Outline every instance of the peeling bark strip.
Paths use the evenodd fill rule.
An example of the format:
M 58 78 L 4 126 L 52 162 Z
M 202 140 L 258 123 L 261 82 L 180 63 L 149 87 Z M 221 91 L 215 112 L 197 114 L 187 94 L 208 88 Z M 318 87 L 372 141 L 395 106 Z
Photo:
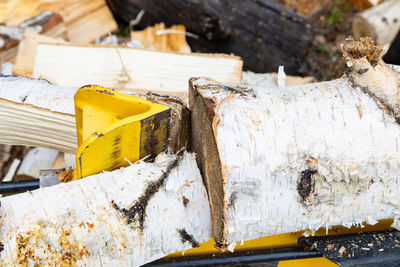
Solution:
M 350 67 L 348 75 L 350 83 L 356 87 L 360 87 L 363 91 L 371 96 L 378 105 L 390 115 L 394 117 L 400 125 L 400 86 L 399 73 L 395 72 L 392 68 L 386 65 L 381 58 L 384 52 L 381 47 L 375 45 L 371 38 L 361 38 L 360 41 L 355 41 L 350 37 L 342 46 L 343 55 L 346 60 L 349 67 Z
M 139 162 L 128 167 L 87 177 L 80 180 L 2 198 L 0 210 L 1 225 L 0 230 L 0 243 L 4 245 L 4 250 L 0 252 L 0 266 L 14 266 L 25 263 L 42 266 L 139 266 L 155 260 L 173 252 L 189 249 L 201 242 L 211 240 L 211 225 L 209 205 L 205 188 L 195 161 L 195 154 L 185 153 L 178 159 L 173 155 L 159 154 L 153 163 Z M 113 207 L 112 201 L 121 206 L 127 206 L 133 202 L 138 205 L 128 211 L 138 221 L 141 215 L 145 223 L 142 232 L 128 224 Z M 181 200 L 186 195 L 191 201 L 185 207 Z
M 371 55 L 368 61 L 366 53 L 380 50 L 368 41 L 347 45 L 348 56 L 354 56 L 349 74 L 337 80 L 319 83 L 280 86 L 266 81 L 254 87 L 227 89 L 236 86 L 226 85 L 203 78 L 191 78 L 190 83 L 190 108 L 192 112 L 192 137 L 193 149 L 198 155 L 198 164 L 205 179 L 210 201 L 214 239 L 223 247 L 233 247 L 234 243 L 269 235 L 339 225 L 350 226 L 367 222 L 373 225 L 377 220 L 392 218 L 394 222 L 393 226 L 400 228 L 400 126 L 392 115 L 381 108 L 372 97 L 357 86 L 351 86 L 350 80 L 354 79 L 357 84 L 368 85 L 368 91 L 373 92 L 376 97 L 394 101 L 400 75 L 385 65 L 377 55 Z M 358 69 L 369 69 L 359 74 Z M 212 105 L 205 99 L 213 99 Z M 376 60 L 375 68 L 370 64 Z
M 177 231 L 180 236 L 182 243 L 189 242 L 193 248 L 195 248 L 199 247 L 199 243 L 194 239 L 192 235 L 188 234 L 185 229 L 179 229 Z
M 120 212 L 125 216 L 127 220 L 127 224 L 134 222 L 138 223 L 138 227 L 140 231 L 144 231 L 144 224 L 146 213 L 146 209 L 148 204 L 150 200 L 160 189 L 160 188 L 164 186 L 166 180 L 173 169 L 176 168 L 179 162 L 178 158 L 173 161 L 170 164 L 159 179 L 155 181 L 150 183 L 141 196 L 136 201 L 131 208 L 127 209 L 123 208 L 119 208 L 117 204 L 112 200 L 111 202 L 113 207 Z

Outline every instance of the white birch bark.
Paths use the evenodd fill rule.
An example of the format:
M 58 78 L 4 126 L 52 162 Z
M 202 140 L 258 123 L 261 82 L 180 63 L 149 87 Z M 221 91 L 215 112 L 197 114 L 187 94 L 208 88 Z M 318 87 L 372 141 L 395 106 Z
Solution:
M 81 180 L 7 197 L 1 199 L 0 213 L 1 217 L 0 240 L 5 249 L 0 253 L 0 264 L 10 266 L 22 263 L 32 266 L 36 263 L 41 266 L 60 265 L 64 264 L 82 266 L 138 266 L 162 257 L 176 251 L 183 251 L 211 238 L 210 212 L 206 193 L 201 176 L 196 164 L 194 154 L 185 153 L 181 159 L 177 160 L 176 156 L 159 155 L 154 163 L 140 162 L 129 167 L 88 177 Z M 127 217 L 121 209 L 129 209 L 134 206 L 139 210 L 135 217 Z M 157 184 L 155 191 L 152 195 L 148 189 Z M 144 216 L 140 219 L 140 209 Z
M 214 233 L 217 242 L 228 244 L 275 234 L 340 225 L 348 227 L 366 222 L 373 224 L 380 219 L 394 218 L 394 227 L 400 228 L 400 126 L 396 119 L 396 103 L 392 102 L 399 93 L 399 74 L 388 68 L 380 59 L 374 69 L 364 56 L 348 64 L 353 66 L 349 75 L 333 81 L 293 86 L 277 85 L 267 82 L 256 87 L 228 85 L 222 85 L 206 79 L 193 79 L 190 95 L 192 115 L 200 113 L 203 102 L 212 121 L 193 122 L 192 132 L 205 131 L 207 122 L 211 124 L 217 150 L 217 159 L 204 157 L 212 149 L 207 140 L 193 140 L 194 144 L 202 141 L 204 148 L 197 148 L 203 173 L 206 179 L 211 203 L 223 202 L 221 212 L 213 215 Z M 221 175 L 222 192 L 213 192 L 219 188 L 211 183 L 210 168 Z M 211 160 L 220 162 L 219 168 L 212 167 Z M 218 225 L 222 230 L 217 234 Z M 380 96 L 385 100 L 379 103 Z

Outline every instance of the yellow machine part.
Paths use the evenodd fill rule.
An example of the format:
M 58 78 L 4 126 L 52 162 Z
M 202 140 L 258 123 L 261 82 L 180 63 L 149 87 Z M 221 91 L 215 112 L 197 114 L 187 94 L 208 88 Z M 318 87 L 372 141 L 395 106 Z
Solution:
M 239 252 L 240 251 L 251 251 L 275 248 L 294 247 L 298 245 L 298 239 L 303 236 L 306 231 L 300 231 L 293 233 L 288 233 L 269 236 L 243 242 L 243 244 L 238 243 L 233 251 Z M 354 227 L 348 228 L 341 226 L 333 227 L 328 231 L 324 228 L 320 229 L 313 234 L 316 236 L 335 235 L 339 235 L 359 233 L 371 231 L 377 231 L 392 230 L 391 225 L 394 221 L 390 219 L 391 220 L 380 220 L 377 224 L 373 225 L 364 224 L 363 227 Z M 339 266 L 323 257 L 317 257 L 319 258 L 302 259 L 294 260 L 280 261 L 278 267 L 308 267 L 317 266 L 332 267 Z M 195 255 L 210 255 L 222 253 L 232 253 L 230 252 L 221 252 L 221 250 L 214 247 L 215 241 L 212 239 L 206 242 L 201 243 L 199 247 L 191 249 L 185 251 L 184 255 L 180 252 L 173 253 L 167 256 L 168 257 L 197 256 Z
M 168 135 L 168 119 L 170 115 L 170 108 L 167 106 L 151 102 L 141 98 L 123 94 L 95 85 L 89 85 L 80 88 L 74 96 L 78 146 L 78 150 L 76 156 L 77 167 L 74 173 L 74 179 L 78 179 L 104 171 L 108 171 L 123 166 L 127 166 L 129 162 L 134 162 L 146 156 L 151 155 L 155 156 L 166 149 L 166 142 Z

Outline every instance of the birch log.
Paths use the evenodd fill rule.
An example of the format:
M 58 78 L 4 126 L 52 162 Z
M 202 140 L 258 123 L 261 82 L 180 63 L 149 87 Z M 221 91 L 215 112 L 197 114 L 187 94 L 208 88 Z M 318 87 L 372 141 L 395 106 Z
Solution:
M 0 265 L 13 266 L 17 264 L 41 265 L 114 266 L 138 266 L 162 257 L 173 252 L 195 247 L 211 238 L 210 214 L 206 191 L 193 154 L 185 153 L 181 158 L 171 155 L 159 155 L 153 163 L 140 162 L 129 167 L 110 172 L 106 172 L 77 181 L 37 190 L 1 199 L 0 213 L 1 217 L 0 239 L 5 249 L 0 253 Z
M 46 81 L 21 77 L 12 77 L 0 77 L 0 143 L 6 144 L 35 146 L 44 147 L 74 154 L 77 148 L 76 127 L 74 113 L 74 96 L 76 89 L 52 85 Z M 168 146 L 174 153 L 183 147 L 188 147 L 189 138 L 189 110 L 179 98 L 166 96 L 162 96 L 150 94 L 132 94 L 154 102 L 164 104 L 171 107 L 171 111 L 170 129 L 168 141 Z
M 380 219 L 394 218 L 393 226 L 400 229 L 400 169 L 399 74 L 383 63 L 379 56 L 383 51 L 373 45 L 369 38 L 360 42 L 349 41 L 343 47 L 350 69 L 348 75 L 333 81 L 301 85 L 285 86 L 283 71 L 279 74 L 278 85 L 269 83 L 252 88 L 244 85 L 226 85 L 202 78 L 193 78 L 190 82 L 190 105 L 192 120 L 192 148 L 198 155 L 198 163 L 204 177 L 210 198 L 213 233 L 215 241 L 223 245 L 274 234 L 339 225 L 350 226 L 366 222 L 373 224 Z
M 399 31 L 400 29 L 400 1 L 396 0 L 389 0 L 377 5 L 357 14 L 353 20 L 352 30 L 354 35 L 357 39 L 361 37 L 368 36 L 374 39 L 377 44 L 385 47 L 385 50 L 387 50 Z

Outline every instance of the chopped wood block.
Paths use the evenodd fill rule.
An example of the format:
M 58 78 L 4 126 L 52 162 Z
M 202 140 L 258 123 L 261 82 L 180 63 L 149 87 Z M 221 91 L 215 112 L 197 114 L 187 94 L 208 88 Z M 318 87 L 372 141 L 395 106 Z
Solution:
M 41 42 L 52 43 L 63 43 L 63 41 L 55 38 L 51 37 L 30 32 L 27 32 L 23 34 L 18 47 L 18 51 L 15 62 L 14 67 L 13 73 L 14 75 L 30 77 L 32 76 L 35 59 L 36 53 L 36 49 L 37 45 Z
M 8 26 L 0 25 L 0 63 L 6 61 L 10 60 L 14 60 L 17 53 L 18 45 L 22 37 L 25 32 L 40 33 L 48 36 L 59 37 L 66 37 L 65 26 L 60 15 L 50 12 L 44 12 L 36 16 L 23 22 L 17 26 Z
M 0 264 L 11 266 L 28 263 L 40 265 L 113 266 L 139 266 L 167 255 L 173 252 L 198 247 L 199 243 L 207 241 L 211 238 L 211 225 L 209 205 L 205 188 L 193 154 L 185 153 L 181 158 L 171 155 L 159 155 L 153 163 L 138 162 L 129 167 L 88 177 L 83 179 L 12 196 L 1 199 L 0 216 L 1 220 L 0 241 L 4 248 L 0 255 Z
M 380 219 L 394 219 L 393 226 L 400 229 L 400 140 L 399 100 L 395 102 L 400 76 L 379 59 L 373 60 L 356 50 L 366 44 L 353 43 L 353 51 L 348 43 L 343 48 L 352 68 L 347 76 L 333 81 L 291 86 L 285 84 L 283 71 L 278 74 L 278 84 L 270 83 L 265 86 L 252 86 L 223 84 L 204 78 L 193 78 L 190 82 L 190 101 L 193 149 L 196 154 L 209 193 L 214 237 L 217 242 L 232 248 L 235 243 L 268 235 L 340 225 L 348 227 L 364 223 L 374 224 Z M 366 47 L 362 51 L 375 49 Z
M 10 26 L 16 26 L 25 20 L 35 16 L 40 13 L 46 11 L 51 11 L 60 14 L 63 18 L 67 26 L 68 39 L 73 42 L 87 43 L 95 41 L 95 39 L 111 32 L 117 30 L 117 25 L 105 1 L 106 0 L 39 0 L 35 1 L 19 0 L 5 0 L 0 3 L 0 23 Z
M 43 147 L 74 154 L 77 149 L 76 128 L 74 112 L 74 95 L 77 89 L 63 87 L 51 85 L 47 81 L 41 80 L 30 79 L 22 77 L 0 77 L 0 143 L 7 144 L 15 144 Z M 171 108 L 171 118 L 169 128 L 168 146 L 172 152 L 177 152 L 183 147 L 187 147 L 189 142 L 189 111 L 180 98 L 151 94 L 132 94 L 157 103 L 165 104 Z
M 184 25 L 174 25 L 170 27 L 166 27 L 164 23 L 159 23 L 152 27 L 148 27 L 141 31 L 132 31 L 130 36 L 132 40 L 139 41 L 144 47 L 153 49 L 161 51 L 172 52 L 177 52 L 190 53 L 191 49 L 190 48 L 186 41 L 186 30 Z
M 73 153 L 76 151 L 76 129 L 75 122 L 73 97 L 76 89 L 54 86 L 43 80 L 35 80 L 19 77 L 0 77 L 0 143 L 16 145 L 23 145 L 45 147 L 66 152 Z
M 45 79 L 55 84 L 70 87 L 77 88 L 87 84 L 97 84 L 119 90 L 130 90 L 142 92 L 150 91 L 164 95 L 170 95 L 183 96 L 188 94 L 188 81 L 190 77 L 201 76 L 208 76 L 222 82 L 241 82 L 242 60 L 238 57 L 219 54 L 201 54 L 195 53 L 189 54 L 169 53 L 124 47 L 89 45 L 55 44 L 38 44 L 37 49 L 33 77 Z

